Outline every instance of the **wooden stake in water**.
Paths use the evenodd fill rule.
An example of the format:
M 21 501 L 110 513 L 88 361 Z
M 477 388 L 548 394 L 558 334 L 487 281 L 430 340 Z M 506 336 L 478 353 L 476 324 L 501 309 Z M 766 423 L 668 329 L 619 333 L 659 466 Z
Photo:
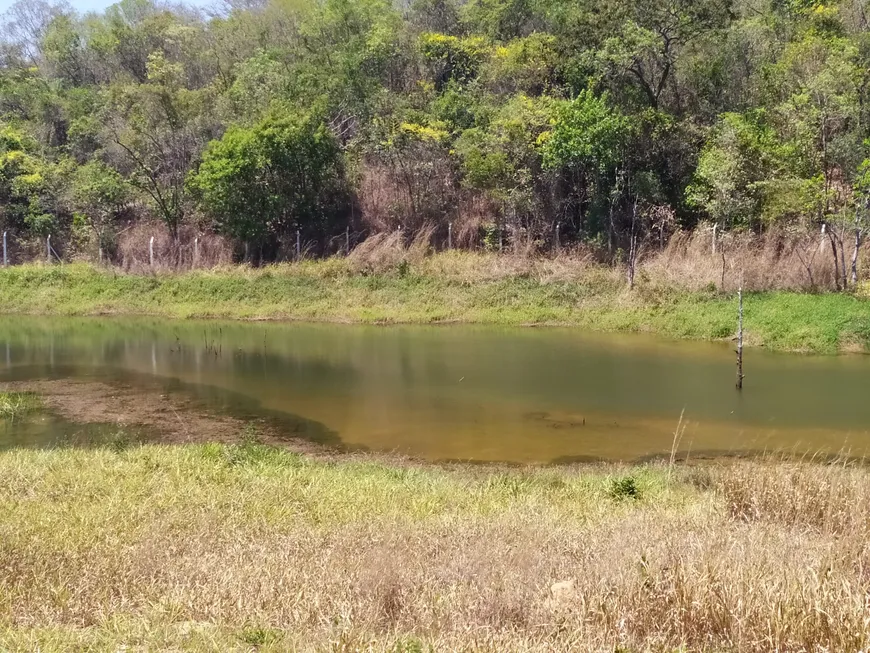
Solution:
M 744 377 L 743 370 L 743 309 L 742 286 L 742 280 L 738 292 L 738 322 L 737 345 L 737 373 L 736 386 L 738 390 L 742 390 Z

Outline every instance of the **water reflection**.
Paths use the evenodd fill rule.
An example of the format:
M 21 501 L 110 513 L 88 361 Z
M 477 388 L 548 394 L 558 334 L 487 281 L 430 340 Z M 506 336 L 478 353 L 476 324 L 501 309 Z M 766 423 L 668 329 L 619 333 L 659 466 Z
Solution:
M 683 448 L 724 453 L 764 449 L 842 450 L 863 451 L 870 439 L 870 405 L 865 396 L 870 373 L 870 358 L 858 356 L 822 357 L 778 355 L 759 350 L 748 351 L 746 389 L 741 395 L 734 390 L 733 354 L 728 344 L 676 343 L 641 337 L 587 335 L 573 330 L 507 329 L 464 327 L 367 327 L 115 319 L 56 319 L 11 317 L 0 320 L 0 340 L 6 345 L 5 379 L 57 377 L 111 378 L 134 383 L 156 378 L 206 398 L 224 391 L 223 407 L 252 414 L 282 415 L 320 425 L 331 440 L 382 450 L 399 450 L 430 458 L 517 461 L 599 458 L 634 459 L 669 451 L 680 412 L 687 416 Z

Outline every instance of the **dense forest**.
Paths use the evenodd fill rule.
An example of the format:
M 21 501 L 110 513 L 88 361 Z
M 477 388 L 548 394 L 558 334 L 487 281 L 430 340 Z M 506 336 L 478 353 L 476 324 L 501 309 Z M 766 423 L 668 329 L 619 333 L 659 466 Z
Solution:
M 149 0 L 123 0 L 100 13 L 79 14 L 66 5 L 37 0 L 20 0 L 3 16 L 0 52 L 0 224 L 21 256 L 43 252 L 48 234 L 62 256 L 115 257 L 120 234 L 140 223 L 159 224 L 173 241 L 189 240 L 192 234 L 216 234 L 234 245 L 236 258 L 256 262 L 292 258 L 299 237 L 321 254 L 334 252 L 374 232 L 400 229 L 409 238 L 426 226 L 440 245 L 541 250 L 581 243 L 615 259 L 632 255 L 640 241 L 663 240 L 677 230 L 715 224 L 718 229 L 759 233 L 773 228 L 821 231 L 839 256 L 844 286 L 847 258 L 867 232 L 870 185 L 870 2 L 861 0 L 594 0 L 411 0 L 410 5 L 381 0 L 232 0 L 208 10 Z

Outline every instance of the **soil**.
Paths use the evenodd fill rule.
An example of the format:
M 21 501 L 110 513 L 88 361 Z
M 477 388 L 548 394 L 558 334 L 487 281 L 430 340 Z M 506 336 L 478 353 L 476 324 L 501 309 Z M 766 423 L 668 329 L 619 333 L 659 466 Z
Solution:
M 165 394 L 162 389 L 93 381 L 65 380 L 39 380 L 1 383 L 0 391 L 32 392 L 39 395 L 46 409 L 70 421 L 83 424 L 101 423 L 143 427 L 148 431 L 157 434 L 159 441 L 167 443 L 239 442 L 245 435 L 251 433 L 252 422 L 206 409 L 182 393 Z M 267 423 L 254 422 L 254 432 L 258 440 L 264 443 L 284 446 L 300 453 L 328 453 L 330 448 L 298 438 L 288 438 L 273 426 Z

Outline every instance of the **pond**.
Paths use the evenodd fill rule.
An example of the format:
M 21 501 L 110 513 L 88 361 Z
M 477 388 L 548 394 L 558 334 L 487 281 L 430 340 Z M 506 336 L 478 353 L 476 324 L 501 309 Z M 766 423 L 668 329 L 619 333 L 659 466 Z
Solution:
M 285 416 L 313 438 L 355 448 L 400 452 L 427 459 L 550 463 L 577 460 L 636 460 L 669 455 L 682 414 L 682 424 L 677 445 L 680 455 L 697 458 L 765 451 L 866 454 L 870 440 L 870 356 L 791 356 L 748 348 L 745 358 L 746 385 L 742 393 L 734 389 L 735 359 L 731 343 L 674 342 L 638 335 L 598 335 L 567 329 L 502 328 L 461 326 L 395 327 L 97 318 L 0 317 L 0 380 L 88 379 L 129 384 L 160 382 L 167 392 L 187 393 L 217 409 L 238 415 Z M 56 442 L 67 441 L 70 427 L 61 420 L 45 420 L 48 427 L 34 430 L 36 441 L 27 443 L 28 433 L 7 428 L 0 434 L 0 446 L 50 443 L 52 424 L 58 424 Z

